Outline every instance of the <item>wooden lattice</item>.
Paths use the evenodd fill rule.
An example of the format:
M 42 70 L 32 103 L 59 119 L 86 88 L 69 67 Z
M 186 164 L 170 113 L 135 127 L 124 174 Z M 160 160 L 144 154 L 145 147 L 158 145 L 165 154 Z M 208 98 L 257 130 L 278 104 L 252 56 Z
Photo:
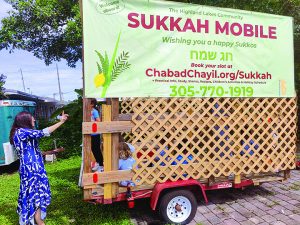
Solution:
M 149 185 L 170 180 L 186 179 L 190 178 L 197 179 L 235 175 L 255 174 L 293 169 L 295 165 L 296 133 L 296 98 L 266 98 L 262 99 L 254 98 L 195 98 L 191 99 L 183 98 L 164 98 L 150 99 L 137 98 L 124 100 L 120 111 L 124 114 L 132 114 L 132 120 L 134 124 L 133 132 L 126 137 L 136 148 L 135 156 L 136 162 L 133 180 L 137 185 Z
M 134 112 L 133 109 L 132 104 L 135 99 L 131 98 L 124 98 L 122 101 L 120 109 L 121 116 L 123 114 L 127 115 L 131 115 L 132 116 Z M 132 143 L 134 139 L 134 134 L 132 133 L 122 133 L 122 135 L 124 138 L 128 143 Z

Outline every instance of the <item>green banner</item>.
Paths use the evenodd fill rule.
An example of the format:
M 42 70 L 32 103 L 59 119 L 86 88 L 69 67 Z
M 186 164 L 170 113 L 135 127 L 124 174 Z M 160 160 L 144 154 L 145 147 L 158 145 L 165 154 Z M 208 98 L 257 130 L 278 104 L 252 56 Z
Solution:
M 83 0 L 83 9 L 85 97 L 233 97 L 295 97 L 294 80 L 293 25 L 293 19 L 289 17 L 222 8 L 204 6 L 166 1 L 140 0 Z

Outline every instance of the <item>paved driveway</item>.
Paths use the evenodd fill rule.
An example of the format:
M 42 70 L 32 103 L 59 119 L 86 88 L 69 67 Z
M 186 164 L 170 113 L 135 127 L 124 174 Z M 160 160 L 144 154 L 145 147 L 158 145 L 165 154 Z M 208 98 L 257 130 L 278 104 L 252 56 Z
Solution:
M 300 170 L 291 172 L 291 178 L 287 181 L 283 182 L 276 182 L 266 183 L 257 187 L 250 187 L 242 191 L 233 189 L 229 190 L 221 190 L 208 192 L 209 205 L 206 205 L 200 201 L 194 221 L 191 222 L 190 225 L 200 224 L 205 225 L 217 224 L 222 225 L 240 225 L 257 224 L 264 225 L 268 224 L 279 225 L 300 225 Z M 158 221 L 158 215 L 151 211 L 148 200 L 141 200 L 136 202 L 136 208 L 130 212 L 133 224 L 150 225 L 163 224 Z

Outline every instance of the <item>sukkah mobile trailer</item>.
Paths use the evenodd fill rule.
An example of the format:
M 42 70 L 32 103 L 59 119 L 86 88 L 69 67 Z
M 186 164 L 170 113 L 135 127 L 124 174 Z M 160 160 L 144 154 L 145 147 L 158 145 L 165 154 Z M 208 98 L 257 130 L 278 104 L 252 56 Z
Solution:
M 295 168 L 297 103 L 295 98 L 292 33 L 292 18 L 266 14 L 164 1 L 103 1 L 89 0 L 82 3 L 84 39 L 84 120 L 82 128 L 83 136 L 83 174 L 82 179 L 84 200 L 95 203 L 108 204 L 118 201 L 128 201 L 129 206 L 134 206 L 134 199 L 149 198 L 151 208 L 158 211 L 162 219 L 170 223 L 185 224 L 192 220 L 196 212 L 198 196 L 208 202 L 206 191 L 218 189 L 239 188 L 271 181 L 282 181 L 288 178 L 291 170 Z M 131 170 L 118 170 L 119 134 L 122 134 L 126 141 L 135 147 L 134 158 L 136 162 Z M 95 133 L 101 133 L 103 137 L 104 172 L 91 172 L 91 164 L 94 160 L 91 151 L 91 135 Z M 106 102 L 102 107 L 102 122 L 91 122 L 90 108 L 90 98 L 106 98 Z M 133 187 L 119 187 L 119 181 L 130 180 L 136 185 Z

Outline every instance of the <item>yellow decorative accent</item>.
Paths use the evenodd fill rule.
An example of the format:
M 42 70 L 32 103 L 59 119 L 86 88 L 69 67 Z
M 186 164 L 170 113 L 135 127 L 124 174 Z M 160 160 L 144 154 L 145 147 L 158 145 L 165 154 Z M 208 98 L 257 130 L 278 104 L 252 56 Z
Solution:
M 103 86 L 103 85 L 105 82 L 105 77 L 103 73 L 99 74 L 97 74 L 94 79 L 94 83 L 96 87 L 97 88 L 101 86 Z

